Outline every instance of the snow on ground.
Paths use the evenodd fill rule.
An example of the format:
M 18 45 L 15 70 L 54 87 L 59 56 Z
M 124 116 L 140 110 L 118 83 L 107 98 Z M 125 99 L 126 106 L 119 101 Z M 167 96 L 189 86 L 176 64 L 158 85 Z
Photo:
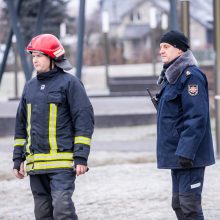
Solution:
M 175 220 L 176 218 L 170 206 L 171 200 L 171 183 L 169 170 L 157 170 L 154 156 L 143 152 L 129 152 L 125 153 L 121 152 L 92 152 L 90 163 L 90 171 L 85 175 L 76 178 L 76 189 L 73 197 L 79 218 L 79 220 L 171 220 Z M 0 154 L 1 165 L 0 168 L 0 220 L 15 220 L 19 219 L 26 220 L 34 220 L 33 209 L 33 201 L 29 185 L 28 176 L 23 180 L 18 180 L 13 177 L 11 169 L 12 165 L 11 160 L 11 155 L 5 152 Z M 220 161 L 215 165 L 207 168 L 206 172 L 203 197 L 203 206 L 206 220 L 216 220 L 220 219 L 220 192 L 219 188 L 220 176 Z

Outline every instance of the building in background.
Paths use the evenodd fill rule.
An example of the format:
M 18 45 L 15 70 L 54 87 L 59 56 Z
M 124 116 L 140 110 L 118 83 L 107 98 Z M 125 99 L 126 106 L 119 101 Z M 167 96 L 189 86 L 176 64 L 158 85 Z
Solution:
M 110 20 L 110 30 L 108 34 L 109 40 L 109 64 L 150 63 L 160 61 L 158 54 L 158 45 L 159 39 L 162 33 L 167 30 L 170 11 L 170 0 L 125 0 L 121 1 L 115 0 L 86 0 L 86 21 L 84 41 L 84 64 L 90 66 L 105 64 L 105 47 L 102 29 L 101 15 L 103 11 L 108 11 Z M 199 62 L 206 61 L 214 61 L 213 42 L 213 23 L 212 0 L 191 0 L 190 3 L 190 32 L 191 46 Z M 79 0 L 70 0 L 72 1 L 61 0 L 68 3 L 66 8 L 62 12 L 62 20 L 59 15 L 56 23 L 55 20 L 55 13 L 51 14 L 53 18 L 47 15 L 43 26 L 43 30 L 48 32 L 50 27 L 57 29 L 51 33 L 56 33 L 65 46 L 66 51 L 71 62 L 74 66 L 76 56 L 77 32 L 78 6 Z M 5 44 L 8 35 L 9 27 L 5 4 L 0 0 L 0 27 L 2 31 L 0 34 L 0 44 Z M 38 9 L 36 5 L 39 1 L 34 1 L 34 7 L 32 7 L 30 2 L 25 2 L 24 6 L 27 5 L 31 6 L 22 16 L 30 14 L 32 18 L 24 19 L 20 19 L 24 30 L 31 30 L 24 23 L 31 23 L 33 33 L 36 21 L 36 16 L 33 11 L 34 8 Z M 178 12 L 180 16 L 180 0 L 177 0 Z M 28 31 L 23 32 L 27 34 Z
M 170 10 L 170 4 L 169 0 L 126 0 L 122 1 L 112 0 L 101 0 L 101 10 L 109 12 L 110 22 L 110 37 L 113 39 L 117 39 L 117 42 L 123 46 L 123 55 L 126 61 L 131 60 L 135 62 L 146 62 L 151 60 L 150 57 L 152 53 L 151 47 L 157 45 L 160 36 L 168 27 L 163 30 L 163 19 L 168 21 Z M 212 58 L 213 46 L 213 23 L 212 0 L 203 1 L 199 0 L 190 1 L 190 32 L 191 46 L 200 60 Z M 178 8 L 177 9 L 179 15 L 180 8 L 180 4 L 177 4 Z M 154 29 L 151 24 L 156 22 Z M 155 11 L 154 17 L 152 17 L 152 11 Z M 156 40 L 156 44 L 152 42 Z

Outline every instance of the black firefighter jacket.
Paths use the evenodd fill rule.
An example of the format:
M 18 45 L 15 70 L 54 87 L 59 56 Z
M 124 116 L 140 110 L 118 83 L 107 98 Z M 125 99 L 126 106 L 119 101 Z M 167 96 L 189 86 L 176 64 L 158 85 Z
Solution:
M 86 164 L 90 150 L 91 139 L 94 127 L 94 116 L 92 106 L 80 81 L 75 77 L 58 68 L 55 68 L 48 72 L 39 74 L 38 76 L 26 83 L 18 109 L 16 119 L 15 136 L 13 160 L 26 160 L 26 171 L 29 173 L 40 173 L 51 172 L 63 169 L 69 169 L 73 167 L 73 159 L 86 162 Z

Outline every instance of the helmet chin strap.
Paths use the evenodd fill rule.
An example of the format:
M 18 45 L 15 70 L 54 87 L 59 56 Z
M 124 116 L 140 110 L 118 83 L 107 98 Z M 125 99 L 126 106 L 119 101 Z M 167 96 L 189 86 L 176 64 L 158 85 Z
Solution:
M 50 56 L 50 69 L 51 71 L 54 67 L 54 63 L 52 58 Z

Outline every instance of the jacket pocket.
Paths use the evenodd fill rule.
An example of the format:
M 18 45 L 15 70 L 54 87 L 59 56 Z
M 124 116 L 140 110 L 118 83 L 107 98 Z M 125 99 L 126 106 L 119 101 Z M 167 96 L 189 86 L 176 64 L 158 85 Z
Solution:
M 47 103 L 53 103 L 58 105 L 62 103 L 63 101 L 63 96 L 61 92 L 59 91 L 55 91 L 53 92 L 49 92 L 47 96 Z
M 164 98 L 166 101 L 170 101 L 175 100 L 178 96 L 177 92 L 176 94 L 170 94 L 165 96 Z
M 73 152 L 74 146 L 73 141 L 70 139 L 65 139 L 61 138 L 63 139 L 59 139 L 58 138 L 57 143 L 59 147 L 58 151 L 61 152 L 66 152 L 64 151 Z
M 170 95 L 166 95 L 163 99 L 163 104 L 162 108 L 163 108 L 162 110 L 165 115 L 176 116 L 181 110 L 181 101 L 178 95 L 179 94 L 172 94 Z

